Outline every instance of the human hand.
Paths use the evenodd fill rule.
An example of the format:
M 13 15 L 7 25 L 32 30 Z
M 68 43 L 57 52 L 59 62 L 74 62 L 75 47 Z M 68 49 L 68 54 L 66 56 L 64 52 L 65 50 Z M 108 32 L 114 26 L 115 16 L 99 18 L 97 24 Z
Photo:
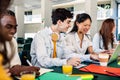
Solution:
M 10 69 L 5 69 L 6 72 L 8 76 L 11 76 L 11 74 L 9 70 Z
M 67 64 L 69 65 L 76 66 L 80 65 L 80 61 L 81 63 L 80 58 L 73 57 L 75 58 L 71 58 L 67 60 Z
M 90 59 L 97 61 L 99 60 L 98 54 L 94 53 L 92 54 L 90 54 Z
M 16 65 L 11 68 L 10 69 L 10 73 L 14 76 L 20 76 L 20 73 L 23 71 L 34 71 L 36 74 L 37 75 L 41 74 L 39 72 L 40 68 L 38 67 L 30 66 L 26 66 Z

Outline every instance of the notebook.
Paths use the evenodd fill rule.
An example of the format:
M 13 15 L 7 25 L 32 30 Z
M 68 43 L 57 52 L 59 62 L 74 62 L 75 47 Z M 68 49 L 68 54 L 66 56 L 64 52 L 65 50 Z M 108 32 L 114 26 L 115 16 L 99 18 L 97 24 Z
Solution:
M 108 64 L 116 60 L 117 59 L 119 54 L 120 54 L 120 44 L 118 44 L 115 50 L 111 56 L 108 62 Z

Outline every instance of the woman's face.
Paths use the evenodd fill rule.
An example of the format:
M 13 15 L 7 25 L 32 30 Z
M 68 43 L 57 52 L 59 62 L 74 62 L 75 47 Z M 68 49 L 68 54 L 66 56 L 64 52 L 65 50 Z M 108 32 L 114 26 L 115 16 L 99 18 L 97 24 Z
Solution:
M 112 30 L 112 33 L 114 33 L 116 29 L 116 26 L 114 26 Z
M 76 22 L 76 23 L 78 27 L 78 32 L 85 34 L 87 33 L 91 26 L 91 22 L 90 19 L 86 19 L 85 21 L 80 23 Z

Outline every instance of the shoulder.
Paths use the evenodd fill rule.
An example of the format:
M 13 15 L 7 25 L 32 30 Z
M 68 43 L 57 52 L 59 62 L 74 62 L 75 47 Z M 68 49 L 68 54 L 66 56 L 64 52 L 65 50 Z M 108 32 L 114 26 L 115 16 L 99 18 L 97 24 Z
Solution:
M 94 38 L 98 38 L 102 36 L 98 33 L 97 32 L 94 36 Z
M 68 33 L 66 36 L 66 38 L 73 38 L 75 34 L 76 33 Z
M 36 38 L 42 38 L 47 36 L 49 32 L 48 28 L 45 28 L 37 32 L 35 36 L 33 37 Z

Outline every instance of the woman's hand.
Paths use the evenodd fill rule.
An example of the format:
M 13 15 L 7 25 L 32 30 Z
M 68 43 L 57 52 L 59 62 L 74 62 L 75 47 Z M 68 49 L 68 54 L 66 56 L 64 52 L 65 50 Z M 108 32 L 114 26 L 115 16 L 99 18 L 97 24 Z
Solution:
M 98 54 L 97 53 L 93 53 L 91 54 L 90 55 L 90 59 L 97 61 L 99 60 Z

